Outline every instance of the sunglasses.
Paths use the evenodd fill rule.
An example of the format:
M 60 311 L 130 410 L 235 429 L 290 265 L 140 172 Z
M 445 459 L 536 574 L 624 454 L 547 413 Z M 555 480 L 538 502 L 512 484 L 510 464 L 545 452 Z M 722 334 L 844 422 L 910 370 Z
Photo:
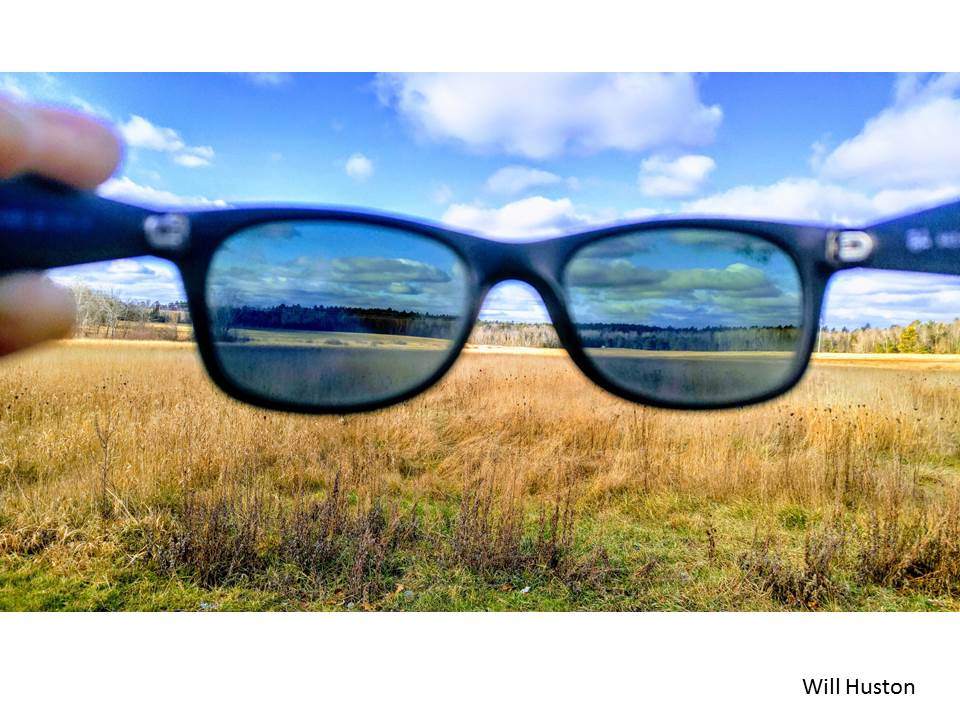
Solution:
M 261 407 L 310 413 L 345 413 L 386 407 L 425 391 L 445 374 L 466 344 L 488 289 L 504 280 L 523 280 L 540 293 L 560 340 L 576 365 L 600 387 L 629 400 L 665 408 L 708 409 L 740 406 L 769 399 L 790 389 L 803 376 L 816 338 L 825 286 L 834 272 L 853 267 L 960 274 L 960 201 L 859 229 L 733 219 L 657 219 L 604 228 L 537 242 L 505 243 L 380 213 L 328 208 L 252 208 L 163 213 L 116 202 L 31 177 L 0 183 L 0 272 L 32 270 L 151 254 L 174 262 L 182 274 L 197 345 L 210 377 L 229 395 Z

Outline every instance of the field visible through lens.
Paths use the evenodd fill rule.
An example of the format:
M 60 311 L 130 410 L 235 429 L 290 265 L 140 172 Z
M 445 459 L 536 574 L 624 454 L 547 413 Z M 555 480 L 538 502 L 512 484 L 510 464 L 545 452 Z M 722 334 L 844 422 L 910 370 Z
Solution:
M 70 340 L 0 362 L 0 608 L 7 609 L 624 609 L 960 609 L 960 355 L 923 354 L 925 329 L 889 331 L 898 354 L 823 354 L 799 388 L 780 400 L 748 409 L 703 413 L 659 411 L 618 400 L 591 385 L 564 356 L 548 327 L 483 324 L 449 376 L 425 395 L 390 409 L 351 417 L 312 417 L 263 411 L 228 399 L 208 381 L 198 359 L 185 327 L 145 322 L 114 326 L 115 336 L 167 337 L 171 340 Z M 856 349 L 848 334 L 824 339 L 824 347 Z M 928 333 L 939 344 L 950 333 Z
M 697 406 L 738 403 L 774 392 L 793 376 L 802 339 L 802 288 L 797 267 L 787 252 L 761 237 L 721 230 L 684 228 L 635 231 L 600 239 L 578 250 L 565 267 L 564 280 L 570 313 L 587 356 L 601 375 L 618 387 L 656 401 Z
M 363 402 L 396 394 L 394 389 L 413 387 L 424 380 L 424 368 L 437 368 L 445 362 L 452 342 L 444 339 L 370 333 L 243 329 L 237 332 L 232 343 L 218 343 L 218 352 L 233 379 L 244 387 L 255 388 L 259 394 L 287 400 L 334 399 L 341 404 L 350 401 Z
M 210 337 L 219 366 L 232 384 L 266 401 L 339 407 L 378 402 L 404 394 L 422 384 L 446 363 L 463 328 L 469 298 L 462 259 L 448 247 L 429 237 L 399 229 L 358 222 L 323 220 L 304 220 L 251 226 L 226 239 L 213 255 L 207 278 L 206 296 L 210 317 Z

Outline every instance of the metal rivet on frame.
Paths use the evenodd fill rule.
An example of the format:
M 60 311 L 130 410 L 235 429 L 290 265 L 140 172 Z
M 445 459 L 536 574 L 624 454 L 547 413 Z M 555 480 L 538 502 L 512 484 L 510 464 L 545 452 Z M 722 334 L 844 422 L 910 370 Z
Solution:
M 175 214 L 164 214 L 162 215 L 150 215 L 144 222 L 144 230 L 148 243 L 152 248 L 160 250 L 182 250 L 189 241 L 190 231 L 189 219 L 185 215 Z
M 853 263 L 862 262 L 869 258 L 875 247 L 874 238 L 866 231 L 840 231 L 831 239 L 829 253 L 832 260 L 842 263 Z

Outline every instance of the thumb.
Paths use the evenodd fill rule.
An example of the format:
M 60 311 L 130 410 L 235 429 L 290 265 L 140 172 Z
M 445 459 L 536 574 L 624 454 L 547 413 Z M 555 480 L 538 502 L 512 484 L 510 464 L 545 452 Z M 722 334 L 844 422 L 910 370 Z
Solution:
M 57 285 L 43 275 L 32 273 L 17 273 L 0 278 L 0 355 L 5 355 L 43 341 L 63 337 L 71 331 L 75 314 L 75 301 L 72 291 Z

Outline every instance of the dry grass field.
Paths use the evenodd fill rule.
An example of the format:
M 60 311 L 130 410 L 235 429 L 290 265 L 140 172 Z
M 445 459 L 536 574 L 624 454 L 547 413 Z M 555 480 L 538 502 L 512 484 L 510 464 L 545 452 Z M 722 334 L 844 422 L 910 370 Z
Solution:
M 632 405 L 598 390 L 559 352 L 467 352 L 442 384 L 415 400 L 380 412 L 346 417 L 309 417 L 262 411 L 234 402 L 210 385 L 190 343 L 75 340 L 0 361 L 0 609 L 597 609 L 756 610 L 779 609 L 960 609 L 960 357 L 823 356 L 798 389 L 778 401 L 747 409 L 705 413 L 668 412 Z

